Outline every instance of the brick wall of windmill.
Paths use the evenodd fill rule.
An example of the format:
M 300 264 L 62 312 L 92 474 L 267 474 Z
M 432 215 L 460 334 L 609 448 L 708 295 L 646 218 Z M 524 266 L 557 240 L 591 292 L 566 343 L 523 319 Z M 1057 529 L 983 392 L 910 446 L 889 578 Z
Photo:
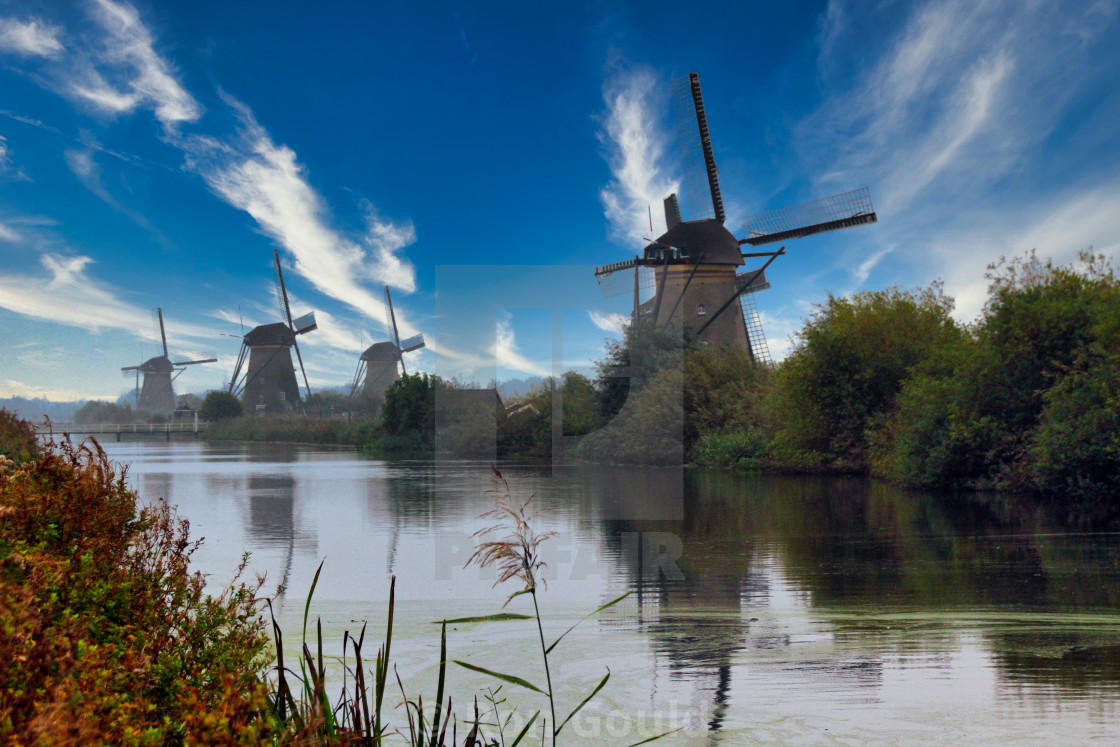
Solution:
M 246 385 L 241 399 L 247 408 L 255 408 L 259 403 L 270 407 L 294 405 L 299 399 L 299 392 L 291 352 L 291 345 L 264 345 L 251 347 L 250 352 Z
M 163 372 L 145 372 L 143 376 L 143 382 L 138 407 L 141 411 L 169 413 L 176 408 L 176 401 L 172 386 L 171 374 Z
M 667 272 L 662 300 L 658 313 L 657 324 L 667 323 L 672 312 L 674 319 L 681 320 L 695 332 L 711 319 L 720 308 L 735 292 L 736 267 L 729 265 L 700 265 L 689 284 L 688 280 L 694 265 L 671 265 L 667 268 L 657 268 L 656 284 L 660 285 L 662 272 Z M 742 310 L 738 302 L 733 302 L 723 312 L 704 332 L 700 339 L 704 342 L 726 342 L 742 347 L 749 347 Z M 674 313 L 673 308 L 686 285 L 685 296 Z

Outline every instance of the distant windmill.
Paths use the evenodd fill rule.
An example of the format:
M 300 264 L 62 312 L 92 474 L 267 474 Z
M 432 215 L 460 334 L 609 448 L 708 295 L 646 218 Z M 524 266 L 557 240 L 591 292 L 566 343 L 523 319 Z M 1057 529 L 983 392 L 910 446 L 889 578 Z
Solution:
M 294 405 L 300 398 L 291 353 L 295 349 L 308 398 L 311 394 L 296 337 L 318 329 L 313 311 L 293 320 L 281 268 L 278 252 L 273 250 L 277 276 L 276 294 L 282 317 L 285 321 L 256 327 L 244 336 L 241 348 L 229 386 L 229 391 L 237 395 L 246 406 L 286 409 Z
M 363 395 L 380 396 L 401 374 L 406 372 L 402 354 L 425 347 L 425 342 L 421 333 L 404 340 L 400 339 L 389 289 L 386 285 L 385 292 L 386 327 L 392 337 L 392 341 L 375 343 L 365 350 L 360 357 L 350 391 L 352 396 Z M 400 374 L 397 367 L 400 363 Z
M 177 404 L 172 385 L 173 380 L 184 370 L 186 366 L 214 362 L 217 358 L 187 361 L 172 362 L 169 357 L 163 318 L 161 308 L 157 308 L 160 335 L 162 346 L 162 355 L 152 358 L 137 366 L 122 367 L 121 371 L 127 376 L 134 371 L 136 378 L 136 395 L 135 404 L 137 410 L 158 413 L 169 413 L 175 410 Z M 143 373 L 143 385 L 141 390 L 140 379 Z
M 684 172 L 684 189 L 690 211 L 690 221 L 683 220 L 676 193 L 664 200 L 667 232 L 647 244 L 641 257 L 596 268 L 595 275 L 606 297 L 633 293 L 635 319 L 647 318 L 662 326 L 681 320 L 704 342 L 727 342 L 746 347 L 755 362 L 772 363 L 752 294 L 770 287 L 764 272 L 772 261 L 786 252 L 784 246 L 773 252 L 741 253 L 742 244 L 758 246 L 877 221 L 867 188 L 805 204 L 749 217 L 744 227 L 748 238 L 737 239 L 723 226 L 726 218 L 698 74 L 692 73 L 674 84 L 673 105 Z M 761 268 L 739 273 L 744 258 L 768 258 Z M 656 288 L 653 298 L 641 304 L 639 291 Z

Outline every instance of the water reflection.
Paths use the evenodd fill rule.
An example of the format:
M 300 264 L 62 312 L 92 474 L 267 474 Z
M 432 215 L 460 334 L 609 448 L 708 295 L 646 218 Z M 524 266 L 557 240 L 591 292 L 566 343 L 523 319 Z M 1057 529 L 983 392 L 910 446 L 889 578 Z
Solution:
M 1004 728 L 999 737 L 1030 725 L 1059 740 L 1072 723 L 1099 736 L 1113 736 L 1120 692 L 1120 535 L 1099 517 L 990 496 L 922 494 L 859 480 L 744 476 L 730 473 L 558 467 L 503 467 L 516 495 L 534 494 L 573 556 L 560 562 L 548 593 L 557 628 L 627 589 L 634 595 L 599 621 L 603 644 L 582 641 L 618 673 L 617 684 L 657 708 L 680 701 L 689 703 L 691 735 L 732 744 L 754 741 L 752 729 L 763 728 L 773 742 L 813 742 L 834 736 L 832 718 L 872 725 L 869 732 L 845 731 L 855 741 L 908 741 L 874 730 L 886 722 L 944 743 L 927 715 L 966 712 Z M 345 615 L 373 617 L 391 574 L 397 574 L 402 616 L 409 600 L 480 614 L 478 598 L 505 600 L 490 580 L 461 570 L 468 551 L 441 558 L 441 537 L 456 531 L 461 540 L 479 526 L 477 515 L 491 506 L 488 465 L 465 462 L 430 464 L 369 462 L 354 454 L 287 447 L 200 447 L 196 452 L 145 451 L 133 446 L 133 475 L 144 495 L 165 494 L 216 544 L 204 561 L 216 565 L 244 549 L 257 551 L 273 577 L 305 590 L 322 555 L 330 557 L 317 597 L 365 608 Z M 501 642 L 484 650 L 492 657 L 525 657 Z M 575 556 L 595 557 L 594 573 L 577 574 Z M 415 619 L 425 625 L 434 615 L 424 606 Z M 615 660 L 630 641 L 639 653 Z

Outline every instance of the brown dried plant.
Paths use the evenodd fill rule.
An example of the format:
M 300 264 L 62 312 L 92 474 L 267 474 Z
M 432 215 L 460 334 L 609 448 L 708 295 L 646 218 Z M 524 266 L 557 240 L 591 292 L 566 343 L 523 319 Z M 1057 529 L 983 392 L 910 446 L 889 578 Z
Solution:
M 500 571 L 494 587 L 514 578 L 520 578 L 524 587 L 508 597 L 503 607 L 519 594 L 535 592 L 538 579 L 538 571 L 548 565 L 540 558 L 539 550 L 542 543 L 556 534 L 555 532 L 536 533 L 530 523 L 535 517 L 527 512 L 535 496 L 531 496 L 523 503 L 519 503 L 512 498 L 508 483 L 498 468 L 492 464 L 491 488 L 486 493 L 496 496 L 497 506 L 479 517 L 496 521 L 493 525 L 480 529 L 471 536 L 482 538 L 505 532 L 502 536 L 479 543 L 466 565 L 477 564 L 481 569 L 495 565 Z M 541 585 L 547 588 L 547 584 L 540 578 Z

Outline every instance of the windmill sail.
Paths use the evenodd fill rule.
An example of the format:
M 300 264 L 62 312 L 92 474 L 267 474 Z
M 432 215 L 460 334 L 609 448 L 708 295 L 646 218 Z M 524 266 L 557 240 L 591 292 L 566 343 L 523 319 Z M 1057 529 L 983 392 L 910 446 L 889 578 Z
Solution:
M 289 302 L 283 277 L 278 251 L 274 249 L 274 257 L 280 297 L 282 314 L 292 335 L 291 345 L 295 351 L 309 401 L 312 395 L 299 348 L 294 336 L 306 331 L 310 331 L 316 328 L 313 312 L 300 318 L 305 325 L 305 329 L 299 329 L 292 319 Z M 310 322 L 306 321 L 310 315 Z
M 312 311 L 293 320 L 293 329 L 295 334 L 303 334 L 317 329 L 317 324 L 315 318 L 315 313 Z
M 158 321 L 159 341 L 161 346 L 162 354 L 137 365 L 122 367 L 121 372 L 128 377 L 133 371 L 137 380 L 135 405 L 137 410 L 158 413 L 170 413 L 176 408 L 177 402 L 172 383 L 187 365 L 215 362 L 217 358 L 172 362 L 169 357 L 166 332 L 161 308 L 157 308 L 153 320 Z M 143 373 L 143 383 L 141 387 L 140 378 Z
M 756 246 L 877 222 L 868 187 L 791 207 L 774 210 L 745 218 L 743 229 L 747 235 L 744 243 Z
M 399 348 L 402 353 L 410 352 L 425 347 L 425 341 L 422 333 L 405 339 L 400 342 Z
M 689 221 L 716 218 L 721 224 L 726 219 L 707 119 L 698 74 L 691 73 L 675 82 L 673 90 L 673 107 L 684 176 L 685 197 L 689 208 Z

